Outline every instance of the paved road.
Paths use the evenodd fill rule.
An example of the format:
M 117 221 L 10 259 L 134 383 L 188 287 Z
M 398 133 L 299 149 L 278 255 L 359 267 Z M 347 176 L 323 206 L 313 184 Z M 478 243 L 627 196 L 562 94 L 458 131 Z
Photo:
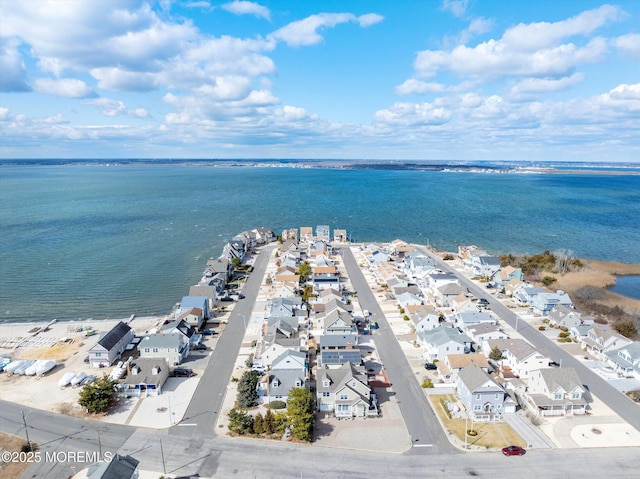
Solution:
M 426 456 L 411 454 L 387 454 L 345 449 L 332 449 L 272 441 L 237 439 L 211 435 L 190 439 L 169 434 L 165 431 L 139 428 L 129 437 L 134 428 L 109 426 L 101 434 L 102 450 L 134 455 L 139 461 L 141 469 L 163 472 L 163 459 L 167 473 L 184 477 L 246 478 L 345 478 L 378 479 L 423 477 L 455 479 L 474 477 L 494 478 L 507 476 L 525 479 L 580 477 L 586 478 L 597 477 L 606 471 L 607 477 L 628 478 L 636 475 L 640 452 L 640 448 L 619 448 L 556 450 L 532 450 L 522 457 L 503 457 L 500 453 L 436 454 Z M 98 448 L 96 422 L 60 416 L 24 408 L 30 430 L 30 436 L 41 444 L 54 450 L 94 451 Z M 44 478 L 58 479 L 70 476 L 72 463 L 57 464 L 42 463 L 31 468 L 23 475 L 24 479 Z M 0 429 L 16 433 L 21 422 L 20 405 L 0 402 Z M 87 464 L 76 463 L 78 471 Z M 38 425 L 30 424 L 37 419 Z
M 433 258 L 438 268 L 456 274 L 461 283 L 465 285 L 474 296 L 487 299 L 493 312 L 497 314 L 500 318 L 514 328 L 520 334 L 536 348 L 547 351 L 552 360 L 561 363 L 563 367 L 573 367 L 581 380 L 588 388 L 590 392 L 594 394 L 623 419 L 640 432 L 640 407 L 618 391 L 572 355 L 568 353 L 523 320 L 519 320 L 516 314 L 487 292 L 469 279 L 465 277 L 429 251 L 419 248 L 421 252 Z
M 245 298 L 236 302 L 223 333 L 211 355 L 210 359 L 181 423 L 171 429 L 171 433 L 183 436 L 190 436 L 196 434 L 208 434 L 215 433 L 214 426 L 223 403 L 225 394 L 245 332 L 246 325 L 250 321 L 251 315 L 266 269 L 271 251 L 277 246 L 271 245 L 264 248 L 256 258 L 253 271 L 249 276 L 242 290 Z
M 373 293 L 349 248 L 341 248 L 342 256 L 353 288 L 358 294 L 358 300 L 362 308 L 370 311 L 372 315 L 372 320 L 379 323 L 380 329 L 375 330 L 373 337 L 379 354 L 393 388 L 401 412 L 414 445 L 419 446 L 412 449 L 413 453 L 427 454 L 448 452 L 453 453 L 457 450 L 449 442 L 413 373 L 411 368 Z

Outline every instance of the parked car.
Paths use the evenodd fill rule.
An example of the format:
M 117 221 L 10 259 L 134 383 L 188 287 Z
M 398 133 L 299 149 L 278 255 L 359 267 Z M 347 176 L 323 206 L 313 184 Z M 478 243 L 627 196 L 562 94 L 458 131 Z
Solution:
M 185 368 L 176 368 L 172 371 L 171 375 L 174 377 L 190 377 L 195 376 L 195 374 L 191 369 Z
M 489 303 L 487 299 L 483 298 L 481 298 L 480 300 L 479 298 L 478 305 L 484 307 L 490 306 L 489 305 Z
M 193 350 L 198 351 L 203 351 L 207 349 L 206 345 L 202 344 L 196 344 L 198 345 L 194 346 Z
M 502 453 L 506 456 L 521 456 L 525 454 L 526 454 L 526 450 L 518 446 L 509 446 L 502 449 Z
M 87 355 L 84 359 L 84 363 L 87 363 L 87 365 L 90 361 L 90 357 Z
M 216 331 L 209 329 L 204 329 L 203 331 L 202 329 L 202 334 L 205 335 L 213 335 L 217 334 Z
M 235 300 L 230 296 L 227 295 L 220 298 L 220 301 L 227 302 L 231 302 Z
M 246 296 L 240 293 L 238 295 L 238 299 L 244 299 L 245 297 Z
M 436 364 L 432 363 L 425 363 L 424 367 L 428 370 L 437 370 L 437 368 Z
M 377 322 L 372 322 L 370 325 L 370 329 L 379 329 L 379 326 Z

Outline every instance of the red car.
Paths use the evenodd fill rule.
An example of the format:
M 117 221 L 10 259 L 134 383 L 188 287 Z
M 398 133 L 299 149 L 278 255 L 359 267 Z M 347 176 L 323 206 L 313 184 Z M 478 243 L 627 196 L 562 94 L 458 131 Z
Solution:
M 506 456 L 521 456 L 525 454 L 526 450 L 518 446 L 509 446 L 502 449 L 502 453 Z

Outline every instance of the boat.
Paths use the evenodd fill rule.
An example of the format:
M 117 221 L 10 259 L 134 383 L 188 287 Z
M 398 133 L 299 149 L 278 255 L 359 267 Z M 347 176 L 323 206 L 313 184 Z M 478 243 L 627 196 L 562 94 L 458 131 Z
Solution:
M 46 360 L 36 360 L 33 364 L 26 369 L 23 374 L 26 376 L 34 376 L 36 373 L 37 368 Z
M 4 357 L 0 357 L 0 371 L 3 371 L 7 365 L 11 363 L 12 361 L 11 357 L 7 356 L 2 356 Z
M 24 363 L 19 366 L 14 372 L 14 374 L 21 375 L 23 375 L 28 368 L 36 362 L 35 360 L 24 360 Z
M 123 367 L 117 367 L 112 370 L 112 371 L 109 376 L 110 381 L 111 380 L 117 380 L 123 377 L 126 371 Z
M 85 378 L 84 378 L 80 385 L 87 385 L 91 384 L 97 380 L 97 376 L 95 375 L 89 375 Z
M 42 376 L 56 367 L 57 363 L 55 360 L 44 360 L 44 362 L 39 365 L 36 370 L 36 375 L 38 376 Z
M 69 385 L 72 379 L 76 376 L 75 372 L 71 371 L 64 374 L 62 378 L 59 380 L 58 385 L 59 387 L 63 388 Z
M 88 375 L 84 372 L 79 372 L 78 374 L 74 376 L 74 378 L 70 381 L 70 385 L 74 387 L 78 386 L 87 376 Z
M 6 366 L 5 366 L 4 370 L 8 375 L 12 375 L 17 368 L 21 366 L 24 361 L 25 360 L 14 360 Z

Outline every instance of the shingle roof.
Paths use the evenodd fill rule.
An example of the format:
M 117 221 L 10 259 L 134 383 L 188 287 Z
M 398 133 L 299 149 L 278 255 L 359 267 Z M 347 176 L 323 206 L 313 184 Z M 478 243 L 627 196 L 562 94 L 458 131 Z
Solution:
M 540 369 L 539 371 L 550 392 L 557 390 L 558 388 L 562 388 L 565 392 L 569 392 L 573 390 L 577 387 L 579 387 L 583 389 L 582 384 L 574 368 L 568 367 L 562 368 L 552 368 Z
M 131 331 L 131 327 L 123 322 L 121 321 L 113 327 L 109 332 L 98 341 L 98 345 L 99 344 L 108 350 L 110 350 L 126 335 Z
M 473 364 L 461 370 L 458 374 L 459 379 L 463 382 L 469 391 L 473 392 L 484 385 L 485 383 L 490 382 L 492 385 L 501 390 L 504 390 L 498 383 L 479 367 Z

